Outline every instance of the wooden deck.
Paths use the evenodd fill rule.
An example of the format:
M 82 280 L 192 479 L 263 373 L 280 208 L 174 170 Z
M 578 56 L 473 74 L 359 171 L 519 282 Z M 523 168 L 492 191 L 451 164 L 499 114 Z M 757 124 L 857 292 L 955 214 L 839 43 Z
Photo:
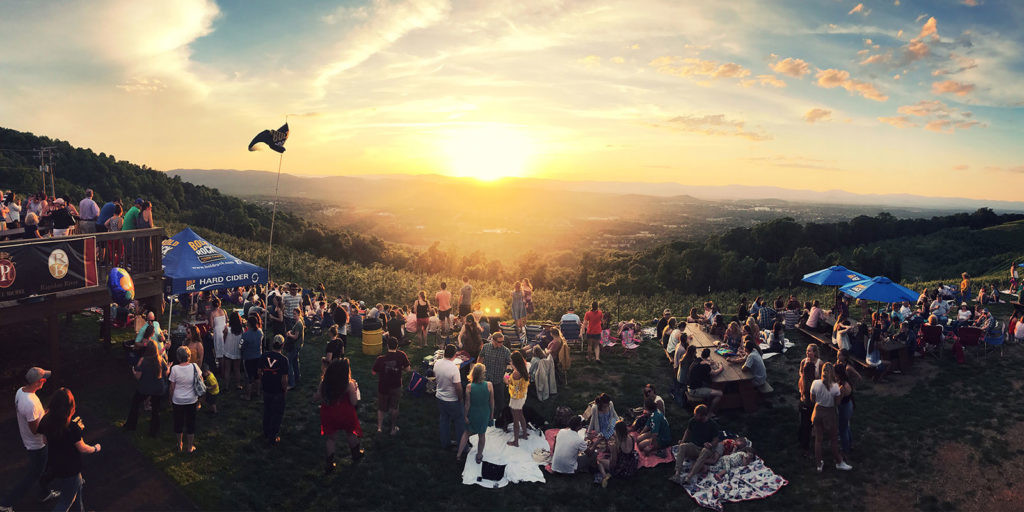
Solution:
M 104 310 L 104 321 L 100 324 L 97 339 L 105 342 L 106 346 L 110 347 L 110 308 L 111 298 L 106 281 L 110 267 L 98 263 L 99 284 L 95 286 L 24 299 L 0 302 L 0 327 L 7 327 L 21 323 L 45 321 L 47 325 L 47 335 L 51 356 L 47 367 L 56 370 L 60 364 L 59 344 L 61 323 L 59 319 L 62 313 L 70 320 L 70 314 L 92 307 L 98 307 Z M 152 309 L 159 312 L 163 307 L 163 278 L 161 244 L 166 231 L 161 227 L 148 229 L 65 237 L 69 239 L 95 236 L 98 244 L 116 240 L 130 240 L 135 244 L 148 244 L 150 258 L 146 261 L 137 261 L 131 273 L 135 288 L 135 298 L 144 302 Z M 0 241 L 0 251 L 4 246 L 22 244 L 25 240 Z

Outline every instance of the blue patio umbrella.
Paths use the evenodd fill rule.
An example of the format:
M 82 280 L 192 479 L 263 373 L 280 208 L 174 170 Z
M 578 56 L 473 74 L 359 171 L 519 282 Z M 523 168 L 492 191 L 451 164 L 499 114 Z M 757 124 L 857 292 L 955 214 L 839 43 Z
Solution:
M 862 274 L 848 269 L 839 265 L 838 265 L 807 274 L 803 276 L 802 281 L 818 285 L 833 286 L 841 286 L 858 281 L 868 279 L 868 276 Z
M 919 293 L 892 281 L 888 278 L 883 276 L 877 276 L 870 279 L 854 282 L 841 287 L 840 291 L 852 297 L 867 300 L 890 303 L 909 301 L 913 302 L 918 299 Z

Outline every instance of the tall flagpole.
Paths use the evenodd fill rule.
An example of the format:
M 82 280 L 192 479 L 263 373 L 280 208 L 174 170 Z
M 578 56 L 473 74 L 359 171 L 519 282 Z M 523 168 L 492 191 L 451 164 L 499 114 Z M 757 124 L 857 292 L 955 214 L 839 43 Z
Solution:
M 277 205 L 279 196 L 279 187 L 283 157 L 283 153 L 279 153 L 279 163 L 275 191 L 275 199 L 272 212 L 272 220 L 270 230 L 270 237 L 268 251 L 268 261 L 267 265 L 268 275 L 268 284 L 272 281 L 271 274 L 271 260 L 273 241 L 274 226 L 275 222 Z

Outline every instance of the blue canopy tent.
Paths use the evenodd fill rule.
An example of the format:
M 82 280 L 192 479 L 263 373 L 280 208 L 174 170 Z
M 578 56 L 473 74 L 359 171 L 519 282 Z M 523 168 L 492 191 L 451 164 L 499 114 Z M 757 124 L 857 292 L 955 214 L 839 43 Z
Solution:
M 870 279 L 854 282 L 841 287 L 840 291 L 852 297 L 867 300 L 890 303 L 909 301 L 914 302 L 920 297 L 918 293 L 897 283 L 892 282 L 889 278 L 882 276 L 877 276 Z
M 215 246 L 198 235 L 188 227 L 172 237 L 163 241 L 161 250 L 164 275 L 164 291 L 168 296 L 207 290 L 213 290 L 266 283 L 268 279 L 268 271 L 262 267 L 246 262 Z

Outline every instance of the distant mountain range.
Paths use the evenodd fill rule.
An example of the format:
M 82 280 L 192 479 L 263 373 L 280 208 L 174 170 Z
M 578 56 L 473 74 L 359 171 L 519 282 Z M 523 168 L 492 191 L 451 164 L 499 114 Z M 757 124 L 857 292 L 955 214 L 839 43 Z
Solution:
M 727 185 L 723 186 L 694 186 L 671 182 L 573 181 L 533 178 L 508 178 L 500 181 L 501 191 L 580 192 L 601 195 L 633 195 L 680 199 L 686 201 L 731 201 L 774 200 L 799 203 L 868 206 L 884 206 L 944 210 L 971 211 L 983 207 L 1009 212 L 1024 212 L 1024 202 L 985 200 L 951 197 L 934 197 L 906 194 L 859 194 L 835 189 L 822 192 L 817 191 L 764 186 Z M 394 174 L 347 176 L 306 176 L 282 174 L 280 178 L 281 195 L 285 197 L 305 197 L 319 200 L 344 203 L 346 197 L 357 198 L 359 190 L 366 188 L 380 190 L 379 185 L 413 185 L 426 183 L 461 188 L 476 182 L 468 179 L 437 175 L 414 175 Z M 278 174 L 272 172 L 252 170 L 198 169 L 175 169 L 167 172 L 191 183 L 217 188 L 225 193 L 243 196 L 273 196 Z

